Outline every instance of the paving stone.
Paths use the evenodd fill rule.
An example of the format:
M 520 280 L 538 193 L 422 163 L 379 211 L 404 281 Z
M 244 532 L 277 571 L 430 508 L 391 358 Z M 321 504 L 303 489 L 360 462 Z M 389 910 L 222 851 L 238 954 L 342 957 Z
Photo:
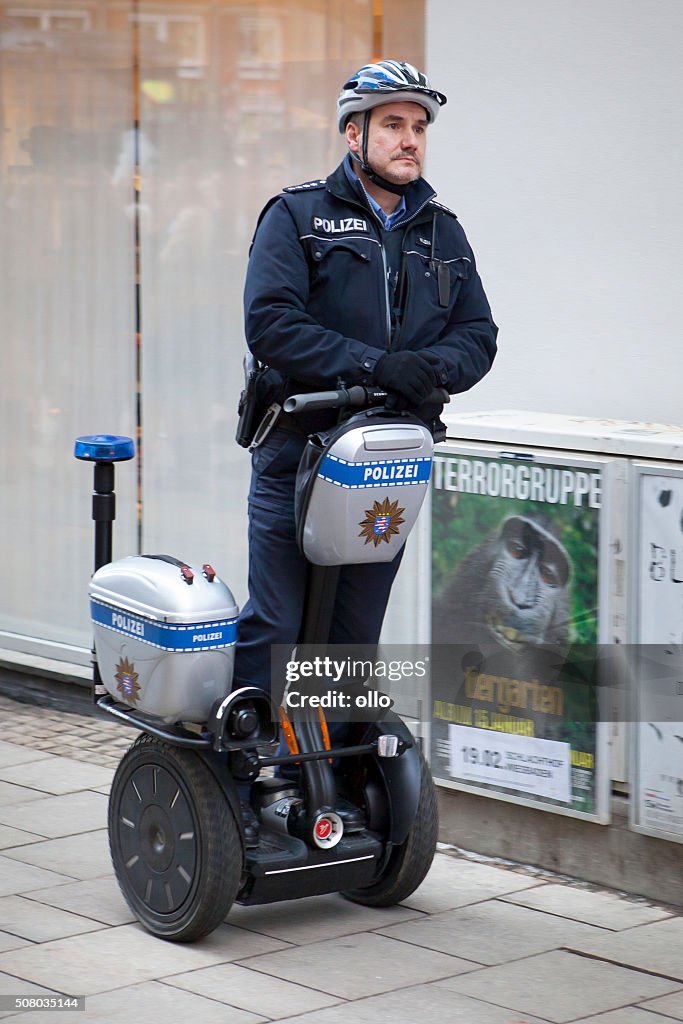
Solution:
M 107 824 L 107 799 L 103 795 L 87 791 L 83 791 L 29 801 L 27 804 L 14 804 L 5 808 L 0 808 L 0 823 L 27 830 L 32 828 L 44 837 L 55 838 L 106 828 Z
M 35 753 L 28 747 L 15 744 L 0 740 L 0 768 L 38 761 L 46 755 Z
M 241 960 L 242 966 L 347 999 L 354 999 L 391 990 L 398 987 L 423 983 L 474 969 L 474 965 L 470 962 L 429 950 L 422 949 L 371 933 L 360 933 L 311 944 L 256 958 Z
M 518 1015 L 533 1014 L 557 1024 L 578 1020 L 670 992 L 676 988 L 676 983 L 622 967 L 561 951 L 553 951 L 544 954 L 439 982 L 440 986 L 514 1010 Z
M 13 766 L 0 769 L 0 780 L 9 783 L 13 783 L 56 795 L 101 786 L 111 781 L 112 769 L 96 766 L 90 766 L 73 759 L 64 757 L 56 757 L 49 760 L 42 758 L 34 764 Z
M 611 893 L 594 892 L 571 885 L 545 884 L 529 890 L 498 897 L 504 901 L 611 930 L 617 931 L 672 917 L 671 913 L 658 907 L 649 906 L 645 901 L 633 901 Z
M 0 850 L 43 840 L 46 837 L 11 827 L 0 824 Z
M 235 949 L 239 942 L 241 951 L 260 953 L 283 946 L 280 942 L 222 926 L 200 943 L 186 944 L 165 942 L 147 933 L 137 923 L 66 938 L 0 954 L 0 971 L 64 992 L 80 995 L 89 995 L 174 975 L 233 960 L 241 954 Z
M 421 917 L 420 912 L 401 906 L 382 908 L 366 908 L 351 902 L 338 895 L 327 895 L 261 906 L 233 906 L 228 919 L 231 924 L 298 944 L 320 941 L 348 934 L 376 929 L 387 923 L 397 923 Z
M 508 1010 L 446 990 L 436 983 L 408 988 L 343 1004 L 319 1011 L 312 1015 L 288 1016 L 279 1020 L 277 1024 L 382 1024 L 387 1021 L 393 1024 L 416 1024 L 425 1020 L 440 1024 L 547 1024 L 547 1020 L 527 1015 L 522 1020 Z M 658 1024 L 655 1017 L 650 1024 Z
M 484 900 L 504 894 L 531 888 L 540 884 L 539 879 L 509 869 L 499 868 L 443 853 L 437 853 L 427 878 L 415 892 L 404 901 L 402 905 L 428 913 L 437 913 Z
M 0 995 L 7 996 L 25 996 L 54 995 L 54 992 L 43 987 L 23 981 L 18 981 L 17 977 L 0 972 Z M 0 1019 L 12 1018 L 16 1019 L 16 1014 L 14 1010 L 9 1011 L 0 1011 Z
M 677 1021 L 683 1021 L 683 989 L 674 993 L 642 1004 L 642 1009 L 645 1009 L 668 1016 Z M 657 1024 L 656 1020 L 648 1023 L 650 1024 Z
M 13 933 L 2 930 L 0 930 L 0 952 L 19 948 L 30 944 L 27 940 Z M 2 919 L 2 915 L 0 913 L 0 919 L 5 927 L 7 923 Z
M 659 1016 L 642 1009 L 631 1007 L 625 1007 L 608 1013 L 577 1020 L 572 1024 L 664 1024 L 676 1019 L 666 1016 Z
M 5 850 L 3 856 L 41 867 L 48 867 L 65 875 L 71 875 L 70 880 L 77 878 L 86 879 L 111 874 L 113 870 L 110 858 L 107 829 L 70 836 Z
M 24 803 L 30 800 L 39 799 L 45 794 L 34 789 L 27 788 L 21 785 L 0 781 L 0 807 L 7 807 L 14 804 L 20 803 Z
M 86 997 L 84 1011 L 74 1014 L 80 1024 L 129 1024 L 133 1021 L 139 1024 L 185 1024 L 189 1021 L 197 1021 L 203 1024 L 260 1024 L 265 1018 L 177 989 L 173 989 L 158 982 L 150 982 L 101 994 Z M 28 1011 L 11 1018 L 12 1024 L 54 1024 L 54 1011 Z
M 683 918 L 676 917 L 666 920 L 649 924 L 618 934 L 611 934 L 579 943 L 571 943 L 572 948 L 615 962 L 675 978 L 683 983 Z
M 28 864 L 6 857 L 3 853 L 0 857 L 0 896 L 19 894 L 36 889 L 74 880 L 72 877 Z
M 54 886 L 24 893 L 26 898 L 110 925 L 120 925 L 132 922 L 136 919 L 129 909 L 121 893 L 116 880 L 112 875 Z
M 79 723 L 83 720 L 80 716 L 77 717 L 64 715 L 63 717 L 58 720 L 49 719 L 49 729 L 51 733 L 69 732 L 79 727 Z
M 20 896 L 7 896 L 0 899 L 0 919 L 3 928 L 13 934 L 35 942 L 44 942 L 71 935 L 96 930 L 104 926 L 100 923 Z
M 28 750 L 32 749 L 28 741 L 26 734 L 27 730 L 26 726 L 18 726 L 14 728 L 4 727 L 3 734 L 5 741 L 13 745 L 22 746 Z
M 257 1013 L 269 1018 L 279 1018 L 284 1011 L 290 1014 L 308 1013 L 339 1003 L 338 998 L 310 988 L 261 974 L 235 964 L 223 964 L 165 979 L 165 984 L 171 985 Z
M 683 925 L 665 910 L 617 896 L 546 881 L 539 876 L 440 852 L 424 885 L 399 907 L 372 910 L 331 895 L 264 907 L 234 907 L 227 923 L 204 941 L 189 947 L 154 939 L 133 920 L 112 874 L 103 815 L 114 769 L 134 737 L 112 721 L 67 716 L 53 709 L 29 707 L 0 699 L 4 723 L 0 759 L 0 992 L 19 993 L 88 992 L 82 1023 L 188 1021 L 248 1024 L 274 1018 L 281 1024 L 408 1024 L 431 1019 L 452 1024 L 542 1024 L 547 1021 L 589 1024 L 655 1024 L 659 1021 L 683 1021 Z M 9 1019 L 25 1024 L 54 1018 L 45 1013 L 19 1013 Z M 556 949 L 568 945 L 591 952 L 595 959 Z M 493 956 L 526 958 L 498 965 Z M 32 831 L 40 818 L 48 838 Z M 643 972 L 670 974 L 674 981 Z M 489 967 L 474 962 L 474 950 Z
M 505 963 L 572 943 L 587 942 L 597 931 L 590 926 L 498 901 L 490 901 L 431 916 L 421 920 L 378 930 L 383 935 L 486 965 Z
M 102 762 L 101 754 L 97 751 L 91 750 L 80 750 L 76 756 L 76 752 L 68 751 L 65 749 L 59 753 L 69 754 L 74 757 L 77 756 L 80 761 L 96 765 L 100 765 Z
M 19 992 L 16 987 L 17 983 L 17 978 L 12 974 L 6 974 L 0 970 L 0 995 L 18 995 Z M 54 991 L 50 988 L 43 988 L 42 985 L 34 985 L 27 981 L 23 981 L 21 991 L 33 995 L 53 995 Z

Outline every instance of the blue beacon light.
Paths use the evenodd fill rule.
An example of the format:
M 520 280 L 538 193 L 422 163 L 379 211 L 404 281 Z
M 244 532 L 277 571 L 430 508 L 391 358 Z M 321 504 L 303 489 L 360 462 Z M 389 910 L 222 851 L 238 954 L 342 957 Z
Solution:
M 75 442 L 74 455 L 78 459 L 95 462 L 113 462 L 129 460 L 135 456 L 135 445 L 132 438 L 125 436 L 103 434 L 78 437 Z

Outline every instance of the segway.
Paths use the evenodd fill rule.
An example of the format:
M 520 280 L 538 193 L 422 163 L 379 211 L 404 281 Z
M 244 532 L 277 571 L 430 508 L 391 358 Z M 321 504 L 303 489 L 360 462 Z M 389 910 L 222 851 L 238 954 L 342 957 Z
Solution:
M 388 700 L 362 700 L 375 709 L 350 715 L 343 742 L 332 742 L 324 714 L 313 706 L 285 712 L 258 686 L 231 689 L 238 609 L 230 591 L 209 562 L 195 567 L 169 555 L 130 556 L 112 562 L 112 525 L 115 517 L 114 464 L 134 457 L 132 439 L 105 435 L 78 438 L 75 457 L 94 464 L 95 571 L 88 588 L 94 634 L 93 697 L 99 709 L 141 733 L 119 763 L 110 792 L 108 822 L 111 857 L 120 888 L 132 912 L 150 933 L 168 940 L 190 942 L 205 936 L 224 921 L 232 904 L 254 905 L 335 892 L 356 903 L 376 907 L 394 905 L 408 897 L 423 881 L 434 856 L 438 824 L 434 786 L 419 746 Z M 339 408 L 339 424 L 331 431 L 309 437 L 296 481 L 299 546 L 311 566 L 304 620 L 297 650 L 327 641 L 339 571 L 343 564 L 394 559 L 414 524 L 428 487 L 433 445 L 430 430 L 414 416 L 385 409 L 386 392 L 356 387 L 288 398 L 285 412 Z M 260 824 L 257 840 L 248 833 L 239 796 L 249 783 L 251 807 Z M 281 729 L 287 739 L 287 751 L 280 744 Z

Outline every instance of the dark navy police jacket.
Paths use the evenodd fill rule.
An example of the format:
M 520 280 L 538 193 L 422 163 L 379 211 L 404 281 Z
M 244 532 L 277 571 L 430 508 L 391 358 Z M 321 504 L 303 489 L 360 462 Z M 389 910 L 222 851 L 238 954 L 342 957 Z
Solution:
M 288 188 L 264 208 L 252 245 L 245 286 L 245 322 L 247 343 L 256 357 L 273 369 L 270 398 L 303 391 L 335 388 L 340 379 L 347 385 L 372 383 L 373 368 L 385 351 L 429 349 L 440 356 L 439 378 L 450 394 L 468 390 L 487 373 L 495 356 L 497 329 L 476 268 L 474 254 L 454 213 L 434 201 L 434 191 L 422 177 L 407 191 L 407 211 L 392 231 L 391 241 L 363 194 L 355 191 L 342 164 L 326 179 Z M 387 249 L 396 250 L 400 239 L 401 257 L 387 261 Z M 433 408 L 419 413 L 427 420 L 440 412 Z M 387 265 L 399 264 L 388 281 Z

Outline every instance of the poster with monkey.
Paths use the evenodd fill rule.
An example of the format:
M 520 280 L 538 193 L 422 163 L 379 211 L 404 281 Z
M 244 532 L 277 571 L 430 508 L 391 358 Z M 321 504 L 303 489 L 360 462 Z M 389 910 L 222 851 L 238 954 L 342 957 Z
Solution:
M 638 515 L 636 570 L 636 630 L 634 652 L 634 672 L 636 697 L 632 821 L 639 830 L 683 843 L 683 475 L 680 470 L 641 466 L 637 477 Z
M 437 782 L 576 816 L 598 817 L 598 708 L 596 680 L 600 578 L 600 534 L 605 482 L 601 460 L 507 452 L 489 454 L 490 448 L 447 443 L 437 452 L 432 480 L 432 680 L 431 769 Z

